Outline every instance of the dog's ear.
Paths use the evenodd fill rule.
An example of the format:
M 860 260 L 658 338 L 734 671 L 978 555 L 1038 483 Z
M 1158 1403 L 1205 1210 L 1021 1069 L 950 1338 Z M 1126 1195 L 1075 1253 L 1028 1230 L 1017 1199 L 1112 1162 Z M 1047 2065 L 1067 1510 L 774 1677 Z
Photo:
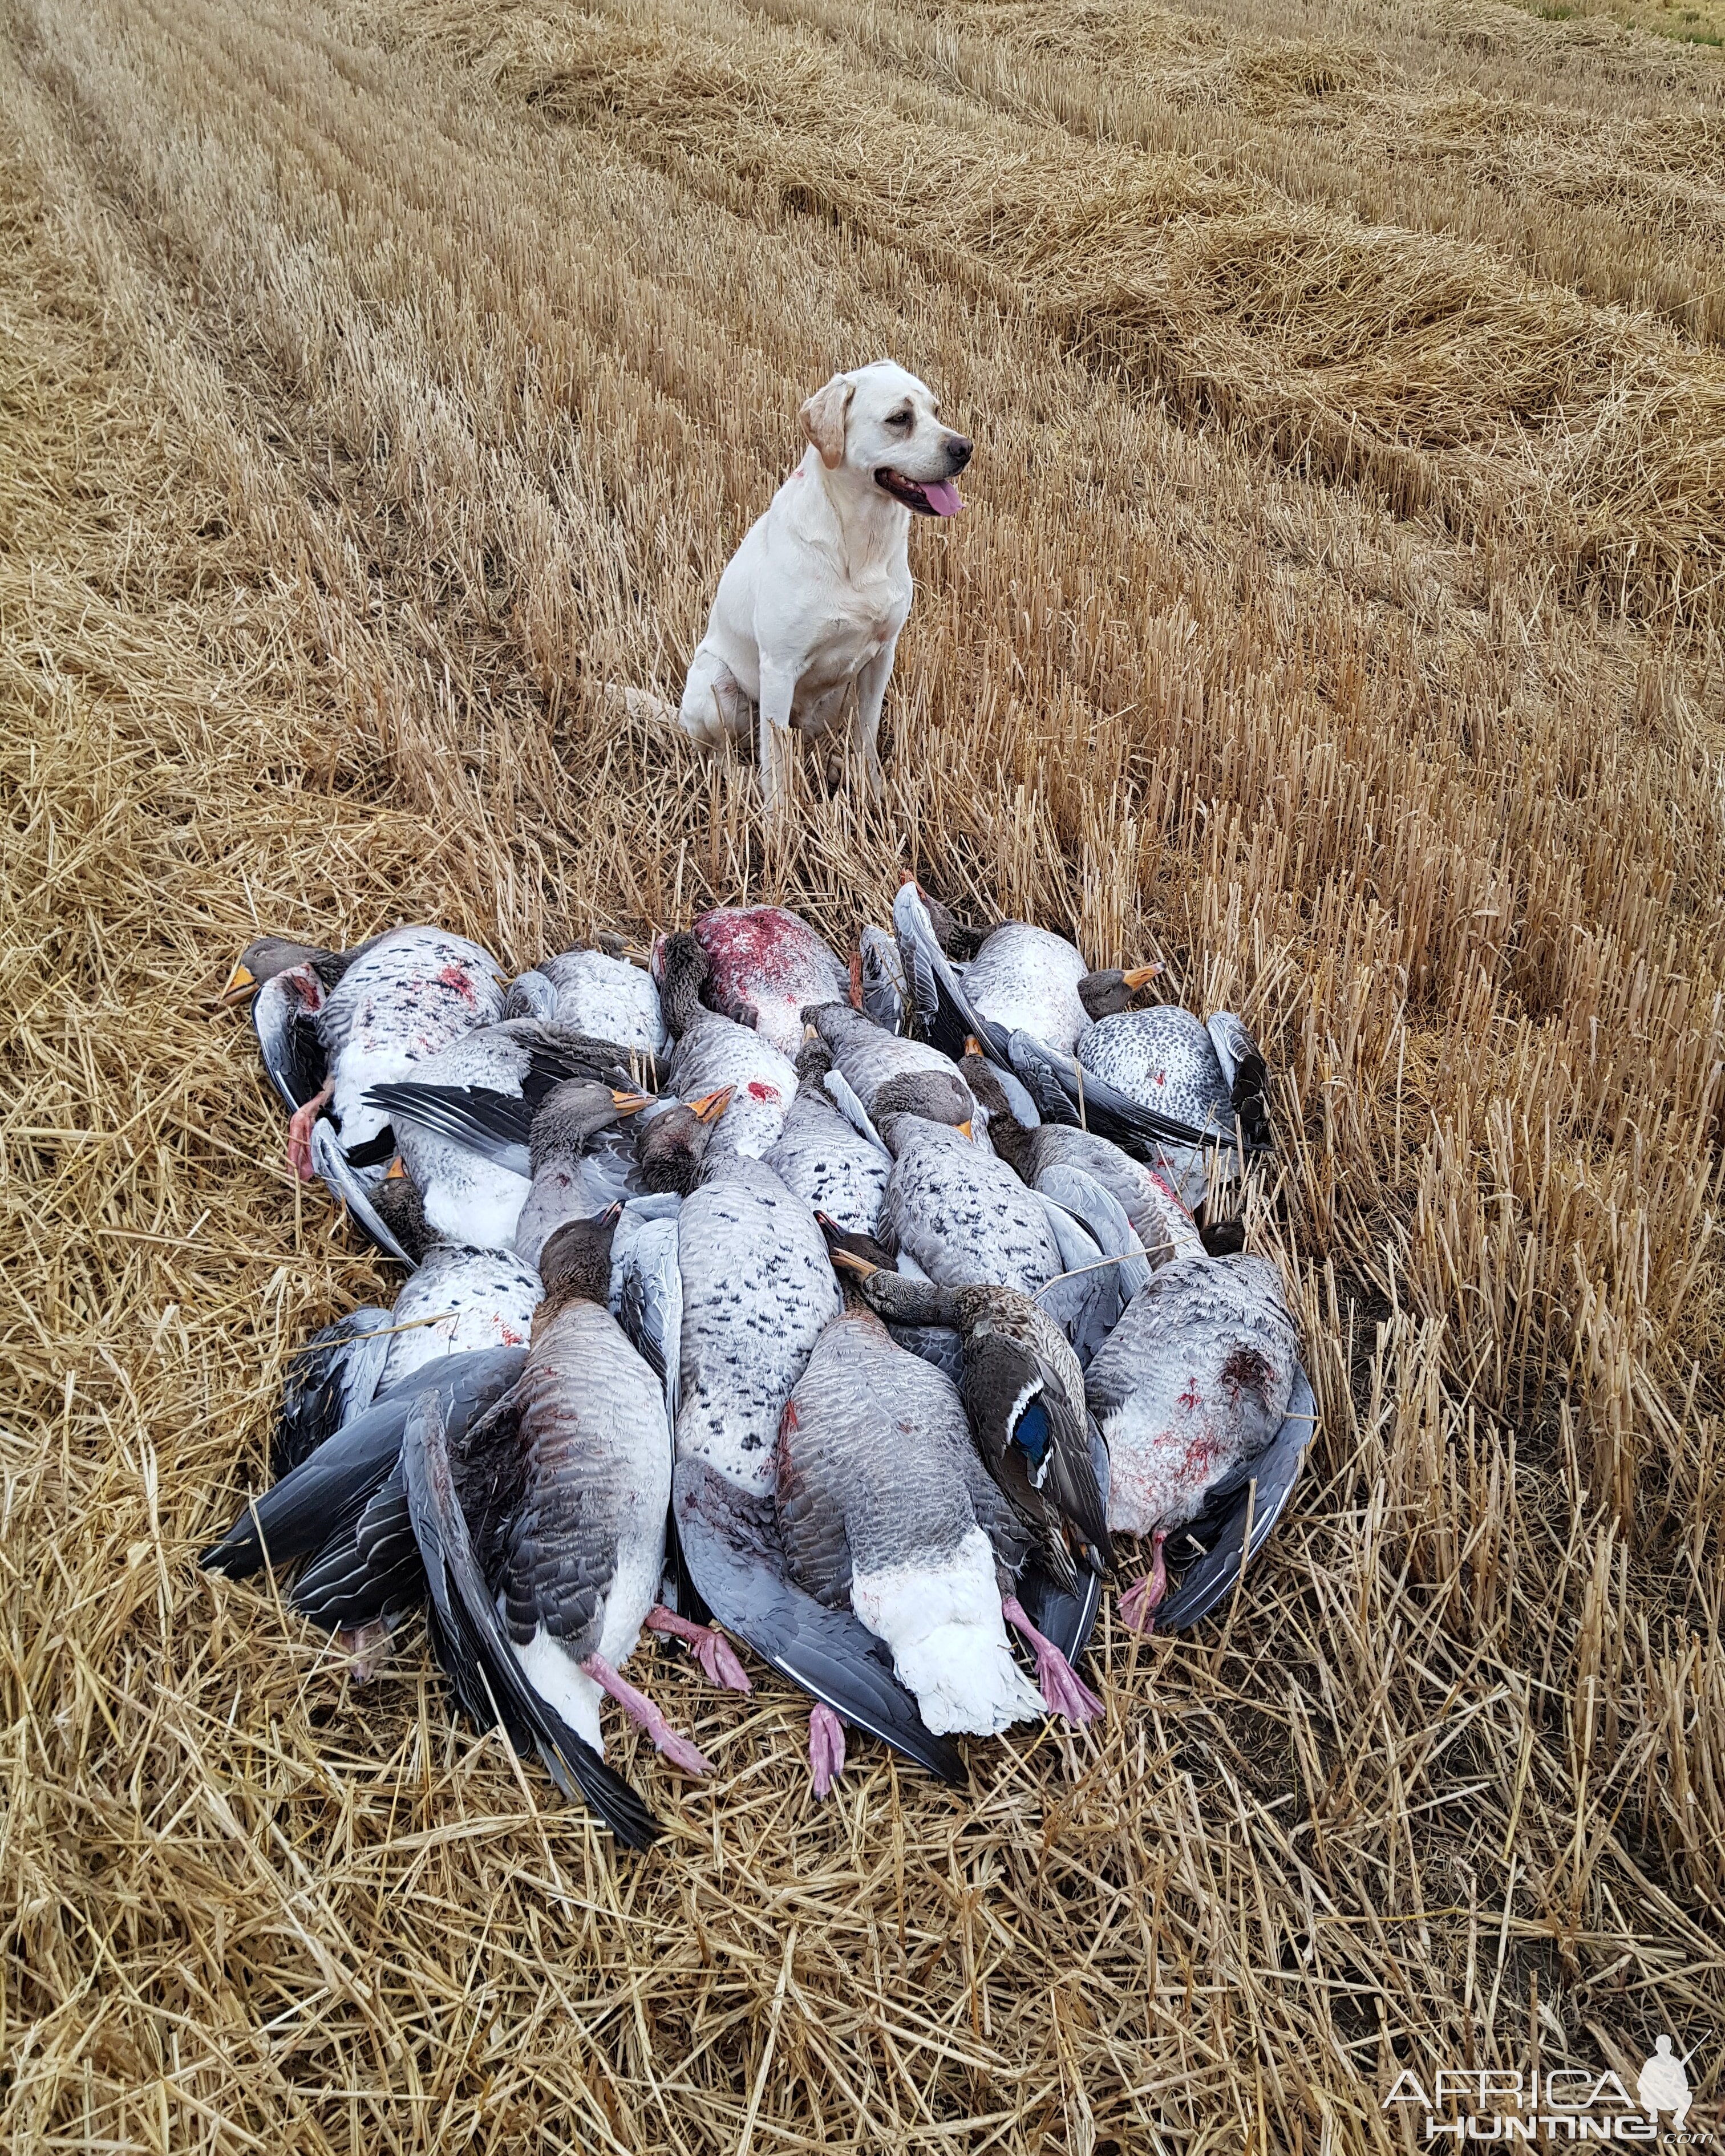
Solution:
M 819 452 L 825 467 L 834 470 L 844 459 L 846 418 L 856 385 L 843 373 L 834 375 L 821 389 L 812 394 L 801 408 L 800 418 L 806 435 Z

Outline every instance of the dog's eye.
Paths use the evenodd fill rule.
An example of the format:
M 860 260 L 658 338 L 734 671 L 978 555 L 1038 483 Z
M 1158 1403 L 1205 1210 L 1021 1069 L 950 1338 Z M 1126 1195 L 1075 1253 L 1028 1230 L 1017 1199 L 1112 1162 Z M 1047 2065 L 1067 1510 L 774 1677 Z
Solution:
M 913 415 L 909 409 L 905 409 L 889 416 L 886 422 L 888 426 L 896 429 L 905 429 L 911 426 Z

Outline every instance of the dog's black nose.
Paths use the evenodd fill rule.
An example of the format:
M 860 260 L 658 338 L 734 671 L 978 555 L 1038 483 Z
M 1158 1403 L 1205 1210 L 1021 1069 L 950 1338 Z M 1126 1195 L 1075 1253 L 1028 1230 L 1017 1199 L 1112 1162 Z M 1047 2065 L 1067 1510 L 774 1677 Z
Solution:
M 947 447 L 949 472 L 954 475 L 965 470 L 973 454 L 973 444 L 968 439 L 955 435 L 948 438 Z

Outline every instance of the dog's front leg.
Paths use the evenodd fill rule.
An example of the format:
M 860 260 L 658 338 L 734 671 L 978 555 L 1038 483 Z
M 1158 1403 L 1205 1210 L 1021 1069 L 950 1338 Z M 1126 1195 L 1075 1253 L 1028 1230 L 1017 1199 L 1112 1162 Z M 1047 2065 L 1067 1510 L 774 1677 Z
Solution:
M 788 808 L 792 798 L 794 754 L 792 716 L 798 673 L 787 666 L 767 664 L 763 659 L 760 672 L 759 726 L 759 775 L 764 805 L 769 819 L 775 819 Z
M 858 678 L 856 710 L 852 734 L 852 745 L 870 801 L 877 804 L 885 798 L 885 782 L 878 752 L 878 734 L 885 694 L 894 664 L 896 636 L 862 670 Z

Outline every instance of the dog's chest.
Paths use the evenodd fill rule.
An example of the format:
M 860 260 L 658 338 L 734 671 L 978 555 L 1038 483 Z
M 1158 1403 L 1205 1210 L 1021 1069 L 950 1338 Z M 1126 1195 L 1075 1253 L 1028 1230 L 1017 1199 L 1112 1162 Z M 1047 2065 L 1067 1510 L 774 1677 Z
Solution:
M 802 685 L 813 695 L 850 680 L 890 647 L 901 629 L 909 609 L 911 593 L 908 575 L 901 582 L 887 573 L 824 593 Z

